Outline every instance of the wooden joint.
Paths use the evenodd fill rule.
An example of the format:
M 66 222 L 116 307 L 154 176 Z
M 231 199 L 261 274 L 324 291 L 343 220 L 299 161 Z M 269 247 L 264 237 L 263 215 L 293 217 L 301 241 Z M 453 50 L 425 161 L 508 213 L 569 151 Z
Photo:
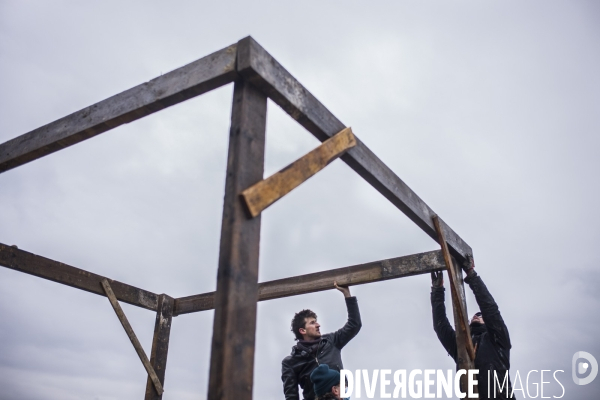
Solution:
M 107 279 L 102 279 L 101 284 L 114 310 L 129 338 L 148 374 L 154 385 L 159 396 L 165 391 L 157 375 L 132 328 L 121 307 Z
M 349 149 L 356 146 L 356 141 L 351 129 L 349 127 L 342 130 L 324 142 L 318 147 L 270 177 L 259 182 L 248 188 L 241 193 L 243 199 L 251 216 L 256 217 L 265 209 L 300 185 L 325 167 L 330 163 L 341 156 Z

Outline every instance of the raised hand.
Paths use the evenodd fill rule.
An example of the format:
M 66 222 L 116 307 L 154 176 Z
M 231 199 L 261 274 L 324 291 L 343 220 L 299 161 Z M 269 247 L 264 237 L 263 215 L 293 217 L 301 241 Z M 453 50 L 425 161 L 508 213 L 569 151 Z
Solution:
M 475 267 L 474 260 L 472 256 L 468 255 L 466 260 L 463 265 L 463 269 L 465 272 L 467 277 L 471 277 L 476 274 L 474 269 Z
M 443 286 L 443 271 L 437 271 L 435 272 L 431 272 L 432 286 L 438 288 L 444 287 Z
M 343 293 L 345 298 L 347 298 L 351 297 L 350 291 L 349 287 L 342 286 L 338 286 L 337 282 L 335 281 L 334 280 L 334 285 L 336 289 Z

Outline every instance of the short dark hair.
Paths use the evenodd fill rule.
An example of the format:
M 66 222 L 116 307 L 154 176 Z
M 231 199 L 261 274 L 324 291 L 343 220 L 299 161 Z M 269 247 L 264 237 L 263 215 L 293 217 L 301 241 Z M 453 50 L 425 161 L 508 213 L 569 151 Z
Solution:
M 306 318 L 313 318 L 317 319 L 317 315 L 313 311 L 309 309 L 304 309 L 303 311 L 297 312 L 292 320 L 291 325 L 291 330 L 294 334 L 296 336 L 296 340 L 302 340 L 303 336 L 298 329 L 305 328 L 306 324 Z

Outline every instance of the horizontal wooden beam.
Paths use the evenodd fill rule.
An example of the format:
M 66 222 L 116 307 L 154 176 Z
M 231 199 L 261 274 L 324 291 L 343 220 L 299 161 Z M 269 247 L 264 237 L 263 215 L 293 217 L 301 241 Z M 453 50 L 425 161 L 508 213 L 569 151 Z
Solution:
M 440 250 L 378 261 L 283 279 L 260 283 L 258 300 L 262 301 L 334 289 L 333 281 L 337 281 L 339 286 L 351 286 L 427 273 L 446 269 L 443 256 Z M 192 296 L 175 299 L 175 308 L 174 315 L 184 314 L 213 309 L 215 292 L 209 292 Z
M 237 44 L 230 46 L 152 80 L 132 88 L 53 122 L 10 140 L 0 145 L 0 173 L 47 155 L 97 135 L 120 125 L 125 124 L 214 89 L 233 81 L 237 75 L 235 71 Z
M 268 207 L 307 180 L 343 154 L 349 149 L 356 145 L 351 128 L 345 128 L 313 150 L 275 174 L 253 185 L 242 192 L 242 196 L 251 215 L 255 217 Z
M 158 298 L 157 294 L 97 275 L 81 269 L 21 250 L 14 246 L 10 246 L 0 243 L 0 265 L 5 267 L 66 285 L 103 296 L 106 296 L 101 284 L 103 279 L 108 279 L 117 299 L 126 303 L 151 310 L 156 311 L 158 304 Z
M 269 97 L 292 117 L 321 141 L 326 140 L 347 126 L 338 119 L 263 48 L 249 36 L 238 43 L 239 48 L 237 65 L 238 73 L 265 92 Z M 357 145 L 341 157 L 346 163 L 405 214 L 432 238 L 437 241 L 437 234 L 432 222 L 433 210 L 414 192 L 361 141 L 356 137 Z M 440 219 L 450 250 L 460 262 L 466 260 L 467 255 L 472 255 L 472 249 L 446 224 Z

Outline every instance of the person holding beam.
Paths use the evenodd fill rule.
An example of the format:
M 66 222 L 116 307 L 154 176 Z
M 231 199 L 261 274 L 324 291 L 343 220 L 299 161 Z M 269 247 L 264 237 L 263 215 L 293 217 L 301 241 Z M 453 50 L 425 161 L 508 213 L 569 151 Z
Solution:
M 509 373 L 511 343 L 507 327 L 500 313 L 498 306 L 483 281 L 474 270 L 474 264 L 471 259 L 465 268 L 467 276 L 464 280 L 470 287 L 480 308 L 480 312 L 475 313 L 469 325 L 475 352 L 474 367 L 479 371 L 478 378 L 479 399 L 514 399 Z M 431 300 L 434 329 L 438 338 L 450 356 L 457 362 L 457 348 L 456 335 L 446 315 L 443 271 L 431 273 L 432 282 L 431 295 Z
M 343 369 L 341 351 L 346 344 L 357 335 L 362 326 L 360 314 L 356 297 L 351 296 L 349 287 L 338 286 L 334 281 L 335 288 L 344 294 L 348 315 L 348 319 L 345 325 L 337 331 L 321 335 L 320 325 L 317 321 L 317 316 L 313 311 L 306 309 L 295 314 L 291 324 L 291 329 L 295 336 L 297 344 L 293 346 L 291 354 L 282 360 L 282 377 L 285 400 L 300 400 L 298 385 L 302 388 L 304 400 L 314 400 L 316 396 L 310 377 L 311 373 L 320 365 L 327 364 L 330 369 L 338 372 Z

